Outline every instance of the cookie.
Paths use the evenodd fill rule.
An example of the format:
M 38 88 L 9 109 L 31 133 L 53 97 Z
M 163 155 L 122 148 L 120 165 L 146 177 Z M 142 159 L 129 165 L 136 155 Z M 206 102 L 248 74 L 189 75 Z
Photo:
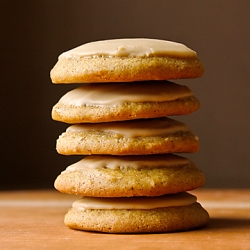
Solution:
M 153 118 L 174 115 L 183 115 L 191 113 L 197 110 L 200 106 L 198 99 L 193 96 L 192 92 L 188 87 L 166 81 L 149 81 L 145 82 L 121 83 L 105 83 L 87 84 L 66 93 L 52 109 L 52 118 L 55 120 L 72 124 L 88 122 L 105 122 L 136 119 L 145 118 Z
M 101 197 L 120 197 L 143 196 L 156 196 L 192 190 L 205 185 L 205 178 L 203 174 L 191 161 L 186 158 L 175 155 L 167 154 L 169 155 L 123 156 L 87 156 L 80 161 L 71 165 L 56 178 L 55 187 L 59 192 L 84 196 Z
M 57 62 L 51 71 L 51 79 L 53 83 L 82 83 L 105 82 L 126 82 L 137 81 L 160 80 L 178 79 L 185 78 L 196 78 L 202 76 L 204 69 L 201 62 L 198 58 L 196 52 L 182 44 L 168 41 L 153 39 L 135 39 L 119 39 L 99 41 L 88 43 L 63 53 L 59 57 Z
M 199 142 L 198 137 L 194 135 L 190 129 L 184 123 L 165 117 L 166 118 L 142 119 L 126 121 L 99 123 L 87 123 L 72 125 L 58 138 L 56 148 L 58 153 L 66 155 L 88 155 L 92 154 L 125 155 L 165 154 L 166 153 L 189 153 L 198 151 L 199 147 Z
M 173 195 L 168 195 L 157 197 L 110 198 L 84 198 L 73 203 L 72 207 L 65 216 L 64 222 L 69 227 L 74 229 L 90 231 L 97 231 L 109 233 L 145 233 L 166 232 L 183 231 L 203 226 L 208 222 L 209 216 L 205 209 L 196 201 L 196 197 L 187 193 L 180 193 Z

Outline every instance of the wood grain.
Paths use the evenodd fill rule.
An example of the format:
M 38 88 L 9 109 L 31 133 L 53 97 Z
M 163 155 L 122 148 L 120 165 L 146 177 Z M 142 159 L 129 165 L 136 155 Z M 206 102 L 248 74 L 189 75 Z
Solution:
M 22 191 L 0 192 L 0 249 L 98 249 L 127 249 L 131 250 L 136 249 L 200 249 L 204 250 L 209 249 L 250 249 L 250 190 L 212 190 L 201 189 L 191 192 L 197 196 L 199 201 L 209 213 L 211 218 L 209 224 L 204 228 L 192 231 L 164 234 L 108 234 L 78 231 L 67 228 L 63 222 L 63 217 L 67 210 L 78 197 L 61 194 L 54 190 L 36 191 Z

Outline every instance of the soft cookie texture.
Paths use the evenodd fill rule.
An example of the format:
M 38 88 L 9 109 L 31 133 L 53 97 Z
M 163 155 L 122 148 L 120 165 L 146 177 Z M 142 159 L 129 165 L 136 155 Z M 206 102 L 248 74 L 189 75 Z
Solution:
M 55 188 L 63 193 L 85 196 L 100 197 L 120 197 L 143 196 L 159 196 L 164 194 L 168 194 L 181 192 L 195 189 L 205 184 L 205 178 L 203 174 L 192 162 L 185 158 L 175 155 L 151 155 L 149 156 L 88 156 L 80 161 L 70 166 L 58 176 L 55 182 Z
M 65 52 L 59 56 L 58 61 L 51 71 L 51 78 L 53 83 L 79 83 L 112 82 L 126 82 L 137 81 L 160 80 L 178 79 L 183 78 L 194 78 L 202 76 L 204 69 L 195 52 L 182 44 L 166 41 L 154 39 L 116 39 L 112 40 L 100 41 L 85 44 L 69 51 Z
M 145 118 L 153 118 L 174 115 L 183 115 L 191 113 L 197 110 L 200 106 L 198 99 L 194 97 L 191 91 L 188 87 L 166 81 L 148 81 L 146 82 L 120 83 L 92 84 L 87 84 L 66 93 L 52 109 L 52 119 L 59 121 L 74 124 L 74 123 L 97 122 L 105 122 L 136 119 Z
M 132 38 L 98 41 L 84 44 L 61 54 L 50 73 L 52 82 L 56 84 L 72 84 L 77 83 L 81 85 L 62 96 L 52 109 L 52 116 L 54 120 L 71 124 L 59 137 L 56 144 L 57 152 L 64 155 L 84 155 L 83 159 L 67 167 L 56 179 L 54 184 L 56 189 L 61 192 L 81 196 L 80 200 L 74 202 L 65 216 L 64 223 L 72 229 L 110 233 L 160 233 L 189 230 L 203 226 L 208 222 L 209 216 L 205 209 L 198 203 L 196 197 L 185 192 L 201 187 L 206 183 L 204 175 L 191 160 L 172 153 L 193 153 L 199 150 L 199 138 L 183 123 L 170 118 L 169 116 L 190 114 L 200 108 L 200 103 L 188 87 L 170 82 L 171 79 L 197 78 L 203 75 L 204 69 L 195 51 L 180 43 L 156 39 Z
M 97 154 L 120 155 L 136 155 L 155 154 L 178 153 L 189 153 L 198 151 L 199 147 L 199 140 L 185 124 L 169 118 L 158 118 L 154 119 L 145 119 L 117 122 L 90 124 L 71 125 L 58 139 L 56 148 L 58 153 L 66 155 L 84 155 Z
M 74 208 L 70 208 L 64 219 L 65 224 L 70 228 L 89 231 L 97 231 L 109 233 L 153 233 L 181 231 L 197 228 L 203 226 L 208 222 L 209 216 L 199 203 L 195 203 L 190 205 L 184 206 L 168 207 L 164 208 L 146 209 L 103 209 L 81 210 Z

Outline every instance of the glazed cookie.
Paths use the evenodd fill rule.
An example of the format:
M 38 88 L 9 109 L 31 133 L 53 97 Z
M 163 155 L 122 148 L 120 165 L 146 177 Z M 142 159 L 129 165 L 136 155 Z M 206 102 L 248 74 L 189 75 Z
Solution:
M 176 194 L 168 195 L 158 197 L 114 198 L 84 198 L 73 203 L 72 207 L 65 216 L 64 222 L 70 228 L 89 231 L 97 231 L 109 233 L 143 233 L 164 232 L 183 231 L 203 226 L 209 221 L 209 216 L 205 209 L 200 204 L 196 202 L 196 197 L 187 193 L 180 193 Z
M 191 113 L 197 110 L 200 106 L 198 99 L 193 96 L 192 92 L 188 87 L 166 81 L 149 81 L 145 82 L 121 83 L 104 83 L 88 84 L 66 93 L 52 109 L 52 118 L 55 120 L 68 123 L 101 122 L 105 122 L 136 119 L 143 118 L 151 118 L 168 116 L 173 115 L 182 115 Z
M 88 156 L 76 163 L 70 166 L 58 176 L 55 182 L 55 187 L 59 192 L 84 196 L 101 197 L 119 197 L 142 196 L 159 196 L 165 194 L 175 193 L 192 190 L 205 185 L 205 178 L 203 174 L 192 162 L 185 158 L 175 155 L 167 154 L 169 155 L 123 156 Z
M 155 80 L 164 80 L 186 78 L 193 78 L 200 77 L 203 73 L 204 69 L 200 61 L 197 56 L 196 52 L 182 44 L 168 41 L 153 39 L 137 39 L 119 39 L 99 41 L 88 43 L 63 53 L 59 57 L 57 62 L 51 71 L 51 78 L 53 83 L 81 83 L 104 82 L 123 82 Z
M 56 148 L 58 153 L 66 155 L 84 155 L 97 154 L 120 155 L 137 155 L 154 154 L 177 153 L 189 153 L 198 151 L 199 145 L 199 140 L 184 123 L 165 117 L 166 118 L 144 119 L 105 123 L 95 123 L 91 124 L 87 123 L 83 124 L 72 125 L 58 138 Z

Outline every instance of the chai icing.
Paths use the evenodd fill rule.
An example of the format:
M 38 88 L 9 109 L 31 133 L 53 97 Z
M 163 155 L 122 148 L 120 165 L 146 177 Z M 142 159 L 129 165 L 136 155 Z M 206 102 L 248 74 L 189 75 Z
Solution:
M 173 167 L 174 166 L 183 166 L 187 165 L 191 163 L 188 159 L 183 157 L 171 154 L 164 155 L 147 155 L 125 156 L 112 156 L 108 155 L 106 156 L 94 155 L 88 156 L 66 168 L 66 169 L 63 173 L 67 172 L 71 172 L 83 169 L 101 169 L 106 168 L 114 170 L 121 169 L 127 169 L 129 168 L 139 170 L 145 168 Z
M 165 195 L 156 197 L 130 197 L 122 198 L 124 197 L 114 198 L 104 198 L 88 197 L 84 197 L 80 200 L 74 202 L 72 206 L 74 208 L 82 211 L 96 209 L 151 209 L 171 207 L 182 206 L 187 206 L 195 203 L 197 199 L 196 196 L 190 194 L 185 192 L 181 192 L 181 193 Z
M 183 44 L 170 41 L 161 40 L 157 39 L 139 38 L 133 38 L 129 39 L 118 39 L 99 41 L 92 42 L 84 44 L 73 49 L 65 52 L 60 55 L 59 60 L 64 58 L 68 59 L 76 57 L 85 57 L 89 58 L 100 57 L 149 57 L 156 56 L 165 57 L 169 56 L 180 57 L 197 57 L 196 52 L 192 50 Z
M 148 119 L 143 119 L 124 121 L 111 122 L 99 123 L 92 123 L 76 124 L 71 126 L 66 129 L 66 133 L 85 132 L 107 132 L 111 133 L 116 134 L 117 138 L 123 136 L 131 138 L 140 137 L 145 137 L 164 136 L 178 132 L 190 132 L 186 124 L 166 117 L 162 118 Z
M 173 83 L 172 82 L 162 81 L 153 82 L 149 81 L 149 82 L 118 83 L 94 84 L 87 84 L 70 91 L 63 96 L 58 102 L 67 105 L 79 106 L 86 105 L 86 106 L 97 105 L 101 106 L 108 105 L 117 105 L 122 104 L 128 102 L 133 102 L 137 103 L 144 102 L 159 102 L 172 101 L 181 98 L 192 96 L 192 91 L 188 87 Z

